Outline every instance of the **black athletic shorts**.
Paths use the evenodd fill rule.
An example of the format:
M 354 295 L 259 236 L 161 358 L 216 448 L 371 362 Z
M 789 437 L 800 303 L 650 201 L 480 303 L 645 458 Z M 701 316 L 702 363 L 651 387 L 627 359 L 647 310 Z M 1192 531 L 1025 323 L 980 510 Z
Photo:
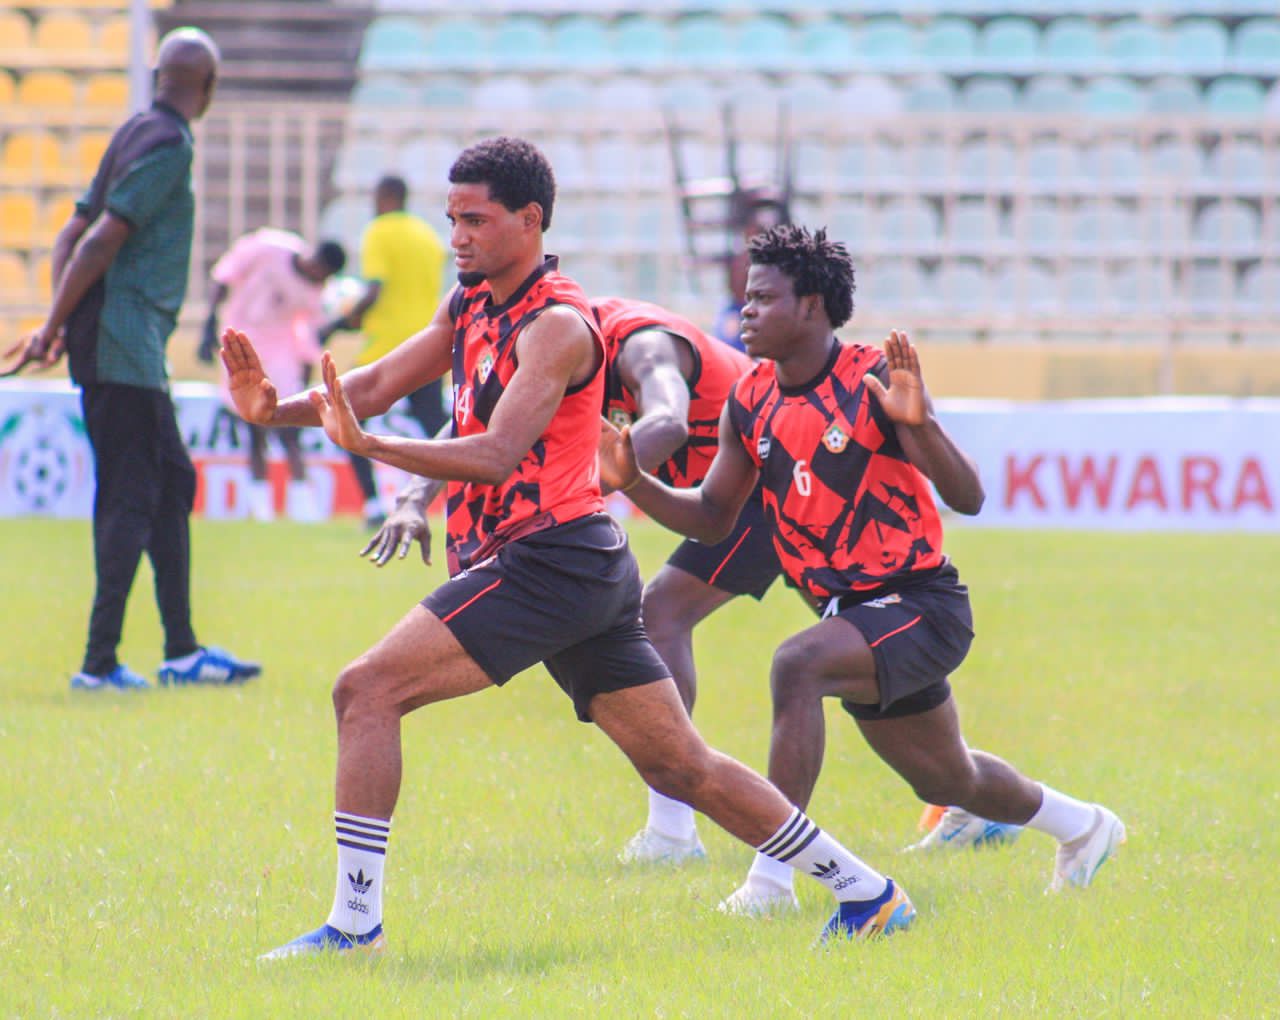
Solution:
M 594 695 L 647 684 L 671 675 L 649 641 L 641 621 L 641 581 L 638 566 L 621 528 L 606 514 L 594 514 L 520 538 L 501 547 L 495 555 L 449 580 L 422 601 L 422 605 L 444 622 L 465 650 L 499 687 L 521 671 L 541 661 L 573 701 L 579 720 L 590 722 L 589 705 Z
M 880 706 L 842 702 L 844 708 L 857 719 L 875 720 L 923 713 L 945 702 L 952 692 L 947 677 L 962 663 L 975 636 L 967 587 L 960 583 L 955 567 L 948 562 L 926 581 L 891 594 L 858 603 L 856 594 L 843 596 L 829 603 L 823 617 L 838 616 L 857 628 L 873 652 L 880 694 Z
M 705 545 L 692 540 L 684 540 L 669 557 L 667 563 L 688 573 L 702 581 L 732 595 L 749 595 L 760 601 L 782 571 L 773 542 L 771 528 L 764 510 L 761 488 L 757 488 L 744 506 L 734 529 L 728 537 L 715 545 Z

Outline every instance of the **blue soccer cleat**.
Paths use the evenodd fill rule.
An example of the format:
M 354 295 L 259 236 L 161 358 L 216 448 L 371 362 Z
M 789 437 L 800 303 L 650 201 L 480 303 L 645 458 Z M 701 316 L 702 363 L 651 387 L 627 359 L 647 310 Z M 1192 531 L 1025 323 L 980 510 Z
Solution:
M 981 818 L 961 808 L 952 806 L 946 808 L 938 822 L 919 842 L 906 848 L 907 851 L 973 848 L 980 849 L 1011 844 L 1021 835 L 1023 827 L 1015 824 L 996 822 Z
M 826 942 L 835 937 L 845 937 L 851 939 L 872 939 L 906 929 L 915 919 L 916 911 L 907 895 L 889 878 L 886 890 L 872 901 L 842 901 L 821 934 L 821 941 Z
M 72 690 L 99 690 L 103 689 L 132 690 L 148 689 L 150 685 L 146 678 L 132 671 L 126 666 L 119 664 L 109 673 L 103 676 L 80 672 L 71 677 L 70 686 Z
M 326 924 L 321 927 L 271 951 L 258 957 L 263 961 L 283 959 L 296 956 L 328 952 L 352 953 L 362 955 L 375 955 L 384 951 L 386 942 L 380 924 L 368 933 L 360 935 L 350 935 Z
M 219 685 L 236 684 L 260 675 L 262 669 L 261 664 L 237 659 L 227 651 L 212 647 L 201 648 L 191 663 L 179 667 L 176 660 L 167 660 L 160 665 L 157 674 L 161 686 L 198 684 Z

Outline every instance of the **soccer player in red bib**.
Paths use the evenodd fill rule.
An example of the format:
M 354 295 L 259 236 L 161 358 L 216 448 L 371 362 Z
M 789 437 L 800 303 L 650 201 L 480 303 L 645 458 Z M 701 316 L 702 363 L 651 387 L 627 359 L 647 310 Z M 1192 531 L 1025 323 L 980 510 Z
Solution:
M 930 484 L 955 511 L 976 515 L 985 498 L 975 466 L 939 424 L 924 385 L 916 351 L 905 334 L 892 332 L 884 349 L 839 341 L 834 332 L 853 314 L 853 264 L 844 246 L 800 227 L 780 226 L 754 238 L 741 328 L 746 351 L 763 361 L 737 383 L 721 417 L 719 451 L 701 487 L 679 490 L 639 470 L 627 433 L 601 435 L 604 478 L 668 528 L 708 543 L 721 541 L 760 482 L 778 556 L 790 581 L 822 607 L 822 620 L 781 644 L 772 662 L 773 724 L 768 776 L 795 805 L 807 806 L 822 765 L 824 738 L 823 698 L 839 698 L 873 749 L 928 803 L 945 804 L 995 822 L 1023 825 L 1050 834 L 1060 842 L 1050 888 L 1088 885 L 1099 867 L 1124 839 L 1124 826 L 1108 808 L 1078 800 L 1024 777 L 1003 760 L 965 744 L 948 678 L 964 659 L 974 635 L 968 593 L 942 549 L 942 527 Z M 725 904 L 731 909 L 753 912 L 791 901 L 791 875 L 758 854 L 745 883 Z
M 450 169 L 447 208 L 460 283 L 424 329 L 383 357 L 339 378 L 330 355 L 322 358 L 323 387 L 280 402 L 247 336 L 228 330 L 221 351 L 237 408 L 254 425 L 320 425 L 343 448 L 424 476 L 448 479 L 448 549 L 451 578 L 406 614 L 381 641 L 342 671 L 332 692 L 339 731 L 335 821 L 338 861 L 334 905 L 324 925 L 265 955 L 274 959 L 303 953 L 381 949 L 383 866 L 401 779 L 400 720 L 415 708 L 504 684 L 517 673 L 541 661 L 573 701 L 579 719 L 595 723 L 621 748 L 650 786 L 691 805 L 785 867 L 802 868 L 831 890 L 839 903 L 824 933 L 865 937 L 907 926 L 915 913 L 905 893 L 826 834 L 761 776 L 707 746 L 692 725 L 668 671 L 647 639 L 641 622 L 639 570 L 621 529 L 603 510 L 597 453 L 604 388 L 604 344 L 586 298 L 543 252 L 542 235 L 551 222 L 555 191 L 552 169 L 537 148 L 519 139 L 498 137 L 465 149 Z M 452 439 L 418 440 L 367 434 L 358 423 L 447 371 L 451 364 L 456 391 Z

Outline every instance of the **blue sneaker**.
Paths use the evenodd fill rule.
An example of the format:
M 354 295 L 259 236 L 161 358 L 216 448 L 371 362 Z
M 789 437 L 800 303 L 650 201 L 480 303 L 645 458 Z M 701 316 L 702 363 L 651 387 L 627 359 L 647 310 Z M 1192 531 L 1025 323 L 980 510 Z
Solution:
M 909 851 L 929 851 L 943 849 L 952 850 L 966 848 L 981 849 L 1007 845 L 1016 841 L 1022 833 L 1023 826 L 1014 824 L 997 822 L 984 819 L 958 807 L 953 806 L 946 808 L 938 822 L 919 842 L 905 848 Z
M 916 910 L 907 896 L 890 878 L 886 889 L 879 897 L 870 901 L 841 902 L 821 934 L 821 939 L 824 943 L 834 937 L 841 936 L 851 939 L 871 939 L 907 928 L 916 918 Z
M 326 952 L 353 952 L 363 955 L 375 955 L 384 951 L 386 942 L 380 924 L 371 931 L 362 935 L 349 935 L 327 924 L 273 950 L 260 956 L 262 961 L 283 959 L 295 956 Z
M 106 689 L 129 690 L 148 689 L 150 685 L 146 678 L 134 672 L 122 664 L 118 664 L 111 672 L 103 676 L 99 676 L 80 671 L 71 678 L 70 687 L 74 690 L 95 690 Z
M 259 663 L 239 660 L 225 650 L 212 647 L 206 647 L 199 650 L 192 661 L 179 666 L 180 660 L 165 660 L 156 671 L 161 686 L 197 684 L 223 685 L 240 683 L 257 676 L 263 671 Z

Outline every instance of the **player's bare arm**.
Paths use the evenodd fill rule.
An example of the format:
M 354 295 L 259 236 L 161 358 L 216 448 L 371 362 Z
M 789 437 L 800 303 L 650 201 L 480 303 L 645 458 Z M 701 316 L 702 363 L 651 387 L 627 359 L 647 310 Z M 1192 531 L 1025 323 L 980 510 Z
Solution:
M 325 355 L 327 394 L 311 397 L 319 415 L 323 401 L 326 431 L 338 444 L 361 455 L 416 474 L 434 478 L 496 485 L 507 479 L 549 425 L 567 389 L 591 377 L 602 355 L 590 330 L 577 313 L 566 307 L 551 307 L 523 330 L 515 345 L 518 367 L 494 409 L 485 432 L 442 441 L 371 435 L 357 428 L 353 432 L 350 407 L 342 409 L 343 384 L 332 368 L 332 359 Z
M 603 421 L 600 448 L 602 478 L 615 488 L 625 492 L 640 509 L 672 531 L 708 544 L 719 542 L 731 532 L 758 479 L 758 471 L 738 442 L 722 441 L 704 481 L 697 488 L 678 490 L 641 471 L 637 464 L 627 428 L 620 432 Z M 721 414 L 720 435 L 728 437 L 733 434 L 727 403 Z
M 636 400 L 641 415 L 630 427 L 630 439 L 641 469 L 649 473 L 670 458 L 688 439 L 689 384 L 694 365 L 687 343 L 664 331 L 645 329 L 627 339 L 615 364 L 622 383 Z
M 44 324 L 5 351 L 5 358 L 20 354 L 20 359 L 14 370 L 34 361 L 46 366 L 54 364 L 63 354 L 64 344 L 61 332 L 69 316 L 92 286 L 105 275 L 132 230 L 128 221 L 107 211 L 80 237 L 78 245 L 73 241 L 64 247 L 74 247 L 61 272 L 54 274 L 57 282 L 49 314 Z M 59 237 L 68 240 L 83 218 L 75 215 Z
M 940 496 L 949 507 L 962 514 L 975 515 L 980 511 L 985 496 L 976 465 L 956 444 L 938 420 L 924 382 L 917 352 L 906 333 L 896 330 L 891 332 L 885 346 L 888 386 L 875 376 L 867 374 L 866 384 L 896 428 L 897 436 L 909 460 L 934 483 Z
M 341 375 L 342 386 L 348 402 L 359 419 L 384 413 L 397 399 L 442 376 L 449 370 L 453 336 L 453 325 L 447 297 L 425 328 L 370 365 L 359 367 Z M 239 331 L 228 329 L 223 332 L 221 355 L 228 377 L 228 387 L 237 411 L 249 423 L 264 426 L 320 426 L 322 422 L 309 396 L 320 389 L 309 390 L 280 400 L 273 384 L 265 375 L 251 338 Z

